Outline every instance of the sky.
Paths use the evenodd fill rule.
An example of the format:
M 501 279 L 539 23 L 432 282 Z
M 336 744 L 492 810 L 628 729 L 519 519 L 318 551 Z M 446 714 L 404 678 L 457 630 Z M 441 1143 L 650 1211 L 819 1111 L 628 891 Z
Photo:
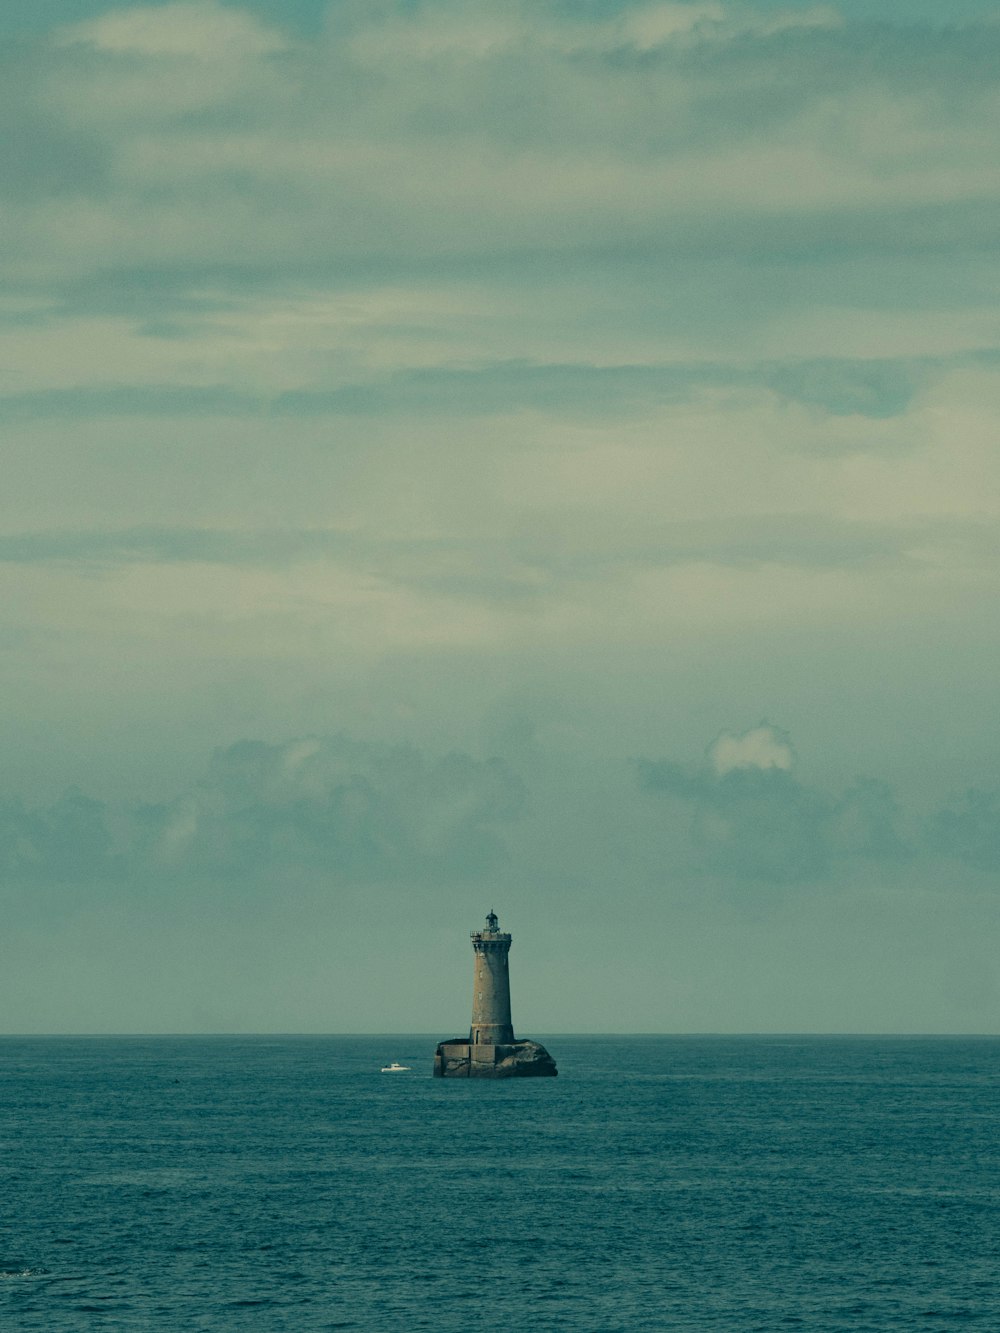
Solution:
M 1000 324 L 997 259 L 1000 26 L 992 3 L 846 0 L 648 0 L 244 0 L 156 4 L 7 0 L 0 15 L 0 267 L 0 1030 L 7 1032 L 462 1032 L 471 1011 L 472 931 L 494 907 L 510 932 L 514 1024 L 525 1036 L 567 1032 L 1000 1032 L 1000 615 Z

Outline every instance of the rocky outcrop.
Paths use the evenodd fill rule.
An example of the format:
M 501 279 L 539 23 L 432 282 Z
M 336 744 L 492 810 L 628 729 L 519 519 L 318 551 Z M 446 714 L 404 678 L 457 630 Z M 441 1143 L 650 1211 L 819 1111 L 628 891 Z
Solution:
M 558 1072 L 553 1058 L 543 1046 L 534 1041 L 524 1040 L 501 1044 L 472 1044 L 466 1039 L 455 1039 L 438 1044 L 434 1062 L 434 1075 L 438 1077 L 459 1077 L 494 1078 L 556 1076 Z
M 494 1067 L 494 1077 L 527 1076 L 556 1076 L 558 1071 L 554 1059 L 541 1044 L 528 1040 L 524 1040 L 514 1044 L 510 1054 L 504 1056 Z

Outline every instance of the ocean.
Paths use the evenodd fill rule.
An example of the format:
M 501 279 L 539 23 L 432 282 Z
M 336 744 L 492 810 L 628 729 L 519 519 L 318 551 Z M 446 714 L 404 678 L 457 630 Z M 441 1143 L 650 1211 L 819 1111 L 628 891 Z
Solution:
M 849 1331 L 1000 1329 L 1000 1040 L 991 1038 L 683 1037 L 538 1036 L 559 1062 L 559 1078 L 500 1082 L 431 1079 L 436 1036 L 296 1037 L 0 1038 L 0 1324 L 4 1332 L 259 1330 L 757 1330 Z M 413 1067 L 409 1074 L 380 1074 L 392 1059 Z

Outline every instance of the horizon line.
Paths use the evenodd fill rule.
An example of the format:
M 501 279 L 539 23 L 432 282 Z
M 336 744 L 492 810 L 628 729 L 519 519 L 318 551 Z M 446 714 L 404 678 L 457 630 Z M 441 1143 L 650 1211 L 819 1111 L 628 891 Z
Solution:
M 991 1040 L 1000 1039 L 1000 1031 L 922 1031 L 773 1030 L 729 1031 L 715 1030 L 655 1031 L 651 1030 L 609 1031 L 542 1032 L 545 1039 L 584 1038 L 764 1039 L 980 1039 Z M 437 1032 L 371 1031 L 319 1031 L 263 1030 L 247 1031 L 229 1030 L 195 1031 L 165 1030 L 161 1031 L 64 1031 L 0 1033 L 0 1040 L 53 1039 L 211 1039 L 232 1038 L 271 1039 L 350 1038 L 379 1039 L 387 1037 L 426 1040 L 436 1042 L 443 1040 Z

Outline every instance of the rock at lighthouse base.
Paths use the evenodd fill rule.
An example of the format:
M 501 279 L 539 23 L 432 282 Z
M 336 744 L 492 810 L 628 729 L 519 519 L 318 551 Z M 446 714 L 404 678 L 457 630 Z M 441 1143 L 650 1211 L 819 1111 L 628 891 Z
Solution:
M 515 1043 L 512 1048 L 505 1048 L 510 1052 L 501 1058 L 494 1068 L 494 1077 L 523 1076 L 556 1076 L 558 1072 L 554 1059 L 541 1044 L 528 1040 Z M 506 1049 L 501 1047 L 498 1051 Z
M 433 1074 L 437 1077 L 467 1077 L 490 1078 L 556 1076 L 558 1071 L 554 1060 L 543 1046 L 533 1041 L 523 1040 L 505 1044 L 471 1044 L 466 1040 L 456 1039 L 440 1043 L 436 1049 Z

